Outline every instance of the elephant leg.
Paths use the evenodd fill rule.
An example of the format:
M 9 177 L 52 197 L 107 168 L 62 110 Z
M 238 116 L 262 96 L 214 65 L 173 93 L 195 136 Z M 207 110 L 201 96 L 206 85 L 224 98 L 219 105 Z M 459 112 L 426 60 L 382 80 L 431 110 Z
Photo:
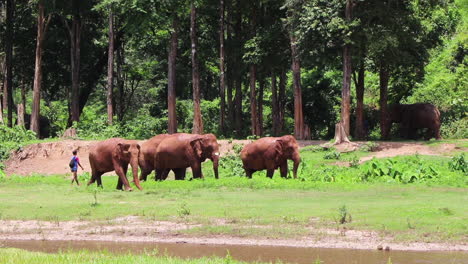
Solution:
M 280 173 L 282 178 L 287 178 L 288 170 L 288 166 L 287 161 L 285 161 L 281 163 L 280 168 Z
M 123 188 L 123 183 L 121 179 L 119 177 L 116 189 L 119 190 L 123 190 L 123 189 L 122 186 Z
M 171 169 L 156 169 L 155 172 L 155 181 L 161 181 L 166 179 L 168 174 L 170 170 Z
M 99 172 L 94 171 L 93 173 L 92 171 L 92 175 L 90 180 L 89 181 L 87 185 L 89 186 L 90 185 L 97 181 L 97 185 L 98 187 L 102 187 L 101 175 L 104 174 Z
M 142 168 L 141 173 L 139 179 L 141 181 L 145 181 L 147 180 L 147 176 L 151 173 L 151 170 L 143 169 Z
M 187 168 L 180 168 L 176 169 L 173 169 L 173 170 L 175 174 L 175 179 L 178 180 L 183 180 L 185 179 L 186 169 Z
M 134 190 L 130 187 L 130 186 L 126 176 L 126 171 L 127 173 L 128 164 L 125 168 L 120 166 L 115 168 L 115 171 L 118 176 L 119 176 L 119 181 L 120 179 L 125 187 L 125 190 L 130 191 Z
M 203 178 L 202 172 L 201 169 L 201 163 L 197 162 L 191 165 L 193 166 L 191 166 L 193 177 L 194 179 L 199 178 Z
M 97 174 L 97 180 L 96 178 L 97 182 L 97 186 L 103 188 L 102 181 L 102 177 L 101 179 L 102 175 L 103 174 L 99 174 L 98 176 Z
M 274 174 L 275 169 L 268 169 L 267 172 L 267 177 L 271 179 L 272 179 L 272 178 Z
M 255 170 L 244 168 L 244 169 L 246 173 L 247 178 L 251 179 L 252 178 L 252 174 L 256 171 Z
M 87 184 L 87 186 L 91 185 L 92 184 L 96 181 L 96 174 L 98 173 L 93 170 L 92 173 L 92 175 L 90 179 Z

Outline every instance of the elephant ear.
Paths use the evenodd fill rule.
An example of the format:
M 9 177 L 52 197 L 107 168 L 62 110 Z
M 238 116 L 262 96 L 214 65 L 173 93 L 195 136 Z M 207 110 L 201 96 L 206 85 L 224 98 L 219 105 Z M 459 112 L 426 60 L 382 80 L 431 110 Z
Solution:
M 202 156 L 203 150 L 202 151 L 203 138 L 196 138 L 190 142 L 190 144 L 194 151 L 195 155 L 199 158 L 203 157 Z
M 117 146 L 120 151 L 121 152 L 123 153 L 128 152 L 131 145 L 130 144 L 122 143 L 118 143 L 118 145 Z
M 280 157 L 282 157 L 282 156 L 284 152 L 285 143 L 283 140 L 279 139 L 278 138 L 275 142 L 274 148 L 275 152 L 275 158 L 277 162 Z

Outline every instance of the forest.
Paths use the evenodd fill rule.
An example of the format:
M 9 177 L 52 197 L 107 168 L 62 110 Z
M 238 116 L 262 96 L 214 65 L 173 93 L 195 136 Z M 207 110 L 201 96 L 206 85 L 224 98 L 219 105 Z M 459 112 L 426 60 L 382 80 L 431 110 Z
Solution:
M 61 136 L 66 132 L 81 138 L 103 138 L 119 136 L 142 139 L 158 134 L 179 132 L 214 133 L 220 138 L 243 138 L 254 136 L 293 134 L 298 139 L 329 139 L 333 137 L 336 123 L 341 122 L 347 134 L 353 139 L 376 139 L 397 137 L 396 128 L 385 134 L 388 106 L 398 103 L 432 103 L 440 109 L 442 122 L 441 133 L 443 138 L 468 138 L 468 81 L 467 66 L 468 40 L 468 2 L 464 0 L 342 0 L 261 0 L 257 1 L 235 0 L 71 0 L 67 1 L 45 0 L 24 1 L 2 0 L 0 4 L 0 60 L 1 100 L 0 123 L 10 127 L 17 125 L 24 126 L 40 138 Z

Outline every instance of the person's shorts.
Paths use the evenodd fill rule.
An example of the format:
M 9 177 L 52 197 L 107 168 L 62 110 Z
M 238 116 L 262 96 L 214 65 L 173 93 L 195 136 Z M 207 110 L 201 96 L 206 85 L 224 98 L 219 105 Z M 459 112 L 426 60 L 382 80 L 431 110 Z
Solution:
M 71 172 L 77 172 L 77 168 L 73 168 L 72 167 Z

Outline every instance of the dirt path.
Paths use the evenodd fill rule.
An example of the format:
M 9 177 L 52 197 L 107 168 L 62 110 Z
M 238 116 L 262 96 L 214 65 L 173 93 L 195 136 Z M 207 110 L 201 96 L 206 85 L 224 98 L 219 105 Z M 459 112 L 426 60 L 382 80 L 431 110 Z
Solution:
M 226 245 L 248 245 L 329 248 L 367 249 L 374 250 L 379 246 L 388 247 L 392 250 L 416 250 L 420 251 L 439 250 L 449 250 L 468 251 L 468 243 L 453 244 L 413 242 L 405 243 L 393 243 L 391 237 L 383 237 L 375 232 L 369 231 L 322 229 L 317 229 L 313 227 L 307 227 L 308 231 L 304 236 L 292 239 L 258 238 L 241 237 L 226 235 L 191 236 L 184 233 L 184 230 L 202 226 L 198 224 L 188 224 L 183 222 L 155 221 L 144 220 L 136 216 L 129 216 L 113 220 L 99 221 L 69 221 L 65 222 L 41 221 L 32 220 L 28 221 L 0 220 L 0 240 L 50 240 L 73 241 L 104 241 L 127 242 L 158 242 Z M 223 221 L 215 221 L 223 225 L 228 225 Z
M 90 147 L 98 141 L 62 140 L 64 141 L 40 143 L 27 146 L 13 153 L 10 159 L 5 162 L 7 175 L 29 175 L 34 174 L 49 175 L 69 173 L 68 163 L 72 155 L 71 151 L 78 148 L 80 160 L 86 171 L 90 172 L 88 156 Z M 434 147 L 429 146 L 423 143 L 393 142 L 379 142 L 378 150 L 369 154 L 368 156 L 361 158 L 361 162 L 369 160 L 374 157 L 378 158 L 399 156 L 400 155 L 409 155 L 418 153 L 425 155 L 440 155 L 451 152 L 457 148 L 455 144 L 449 143 L 444 143 Z M 221 144 L 220 149 L 221 155 L 233 154 L 233 146 L 237 144 L 244 145 L 250 143 L 252 140 L 217 140 Z M 320 145 L 327 142 L 316 140 L 314 141 L 299 141 L 300 147 L 311 145 Z

